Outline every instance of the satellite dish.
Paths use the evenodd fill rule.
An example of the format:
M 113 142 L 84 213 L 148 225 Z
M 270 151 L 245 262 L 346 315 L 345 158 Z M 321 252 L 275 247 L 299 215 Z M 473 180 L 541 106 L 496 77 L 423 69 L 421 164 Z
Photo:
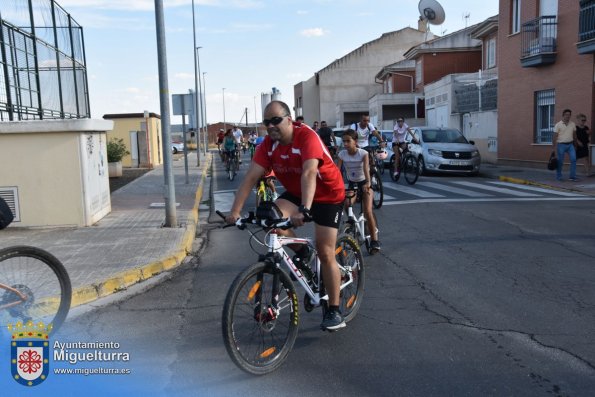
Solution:
M 421 16 L 423 20 L 427 21 L 427 23 L 435 25 L 439 25 L 443 23 L 445 19 L 445 14 L 444 10 L 438 1 L 434 0 L 420 0 L 418 7 Z

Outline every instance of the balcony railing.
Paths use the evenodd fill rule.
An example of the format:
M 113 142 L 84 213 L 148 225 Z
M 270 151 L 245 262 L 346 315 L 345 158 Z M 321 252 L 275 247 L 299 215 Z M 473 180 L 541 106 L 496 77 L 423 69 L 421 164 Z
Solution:
M 579 37 L 577 45 L 578 52 L 581 54 L 595 53 L 595 0 L 580 0 L 579 23 Z
M 522 35 L 521 64 L 524 67 L 531 67 L 548 64 L 555 62 L 556 56 L 557 16 L 543 16 L 524 23 L 521 30 Z

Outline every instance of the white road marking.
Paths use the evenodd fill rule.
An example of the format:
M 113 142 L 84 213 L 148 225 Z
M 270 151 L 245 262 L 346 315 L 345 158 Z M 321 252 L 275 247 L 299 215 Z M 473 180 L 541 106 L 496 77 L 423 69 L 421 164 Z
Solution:
M 539 197 L 540 195 L 525 192 L 521 192 L 509 189 L 496 187 L 487 185 L 483 185 L 479 183 L 470 182 L 462 181 L 456 181 L 452 183 L 484 190 L 492 191 L 513 196 L 522 197 Z
M 561 191 L 550 189 L 542 188 L 534 186 L 526 185 L 514 184 L 507 182 L 498 181 L 494 181 L 489 183 L 504 186 L 513 187 L 517 189 L 521 189 L 538 192 L 549 194 L 562 196 L 569 197 L 583 197 L 585 194 Z
M 388 184 L 384 184 L 383 187 L 401 192 L 412 195 L 424 198 L 440 198 L 445 196 L 419 189 L 413 188 L 408 186 L 400 185 Z
M 382 206 L 413 204 L 436 203 L 457 203 L 486 202 L 522 202 L 545 201 L 595 201 L 595 197 L 588 197 L 570 197 L 566 198 L 558 197 L 548 197 L 526 198 L 508 198 L 504 197 L 496 198 L 489 198 L 465 199 L 461 198 L 457 199 L 428 199 L 408 200 L 384 202 Z
M 417 184 L 422 186 L 429 187 L 434 189 L 441 190 L 470 197 L 494 197 L 492 195 L 485 193 L 468 190 L 459 188 L 445 184 L 430 182 L 421 181 L 423 182 L 417 182 Z

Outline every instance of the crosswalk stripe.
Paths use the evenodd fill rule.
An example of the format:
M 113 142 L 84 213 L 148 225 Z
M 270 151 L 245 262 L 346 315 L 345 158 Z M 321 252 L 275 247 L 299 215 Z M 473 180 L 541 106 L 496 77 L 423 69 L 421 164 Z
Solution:
M 488 185 L 483 185 L 478 183 L 462 181 L 455 181 L 453 183 L 465 186 L 501 193 L 519 197 L 539 197 L 540 195 L 525 192 L 521 192 L 510 189 L 497 187 Z
M 449 192 L 466 196 L 471 197 L 493 197 L 490 194 L 463 189 L 448 185 L 438 183 L 422 181 L 423 182 L 417 182 L 417 184 L 439 190 L 443 190 Z
M 401 192 L 419 197 L 426 198 L 441 198 L 446 196 L 438 194 L 419 189 L 414 188 L 407 186 L 402 185 L 384 184 L 383 187 Z
M 514 185 L 508 182 L 496 181 L 492 181 L 491 184 L 499 185 L 504 186 L 513 187 L 517 189 L 521 189 L 538 192 L 568 197 L 580 197 L 584 196 L 584 194 L 559 191 L 551 189 L 547 189 L 534 186 L 523 185 L 515 184 Z

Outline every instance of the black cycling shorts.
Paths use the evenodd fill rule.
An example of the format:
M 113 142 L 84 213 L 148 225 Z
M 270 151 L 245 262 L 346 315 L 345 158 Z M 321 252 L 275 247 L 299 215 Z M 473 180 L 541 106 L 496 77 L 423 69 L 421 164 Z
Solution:
M 339 227 L 343 211 L 343 202 L 334 204 L 320 203 L 313 202 L 310 211 L 314 222 L 319 225 L 323 226 L 332 227 L 338 229 Z M 301 206 L 301 198 L 295 197 L 285 190 L 279 197 L 279 199 L 284 199 L 291 202 L 297 206 Z

